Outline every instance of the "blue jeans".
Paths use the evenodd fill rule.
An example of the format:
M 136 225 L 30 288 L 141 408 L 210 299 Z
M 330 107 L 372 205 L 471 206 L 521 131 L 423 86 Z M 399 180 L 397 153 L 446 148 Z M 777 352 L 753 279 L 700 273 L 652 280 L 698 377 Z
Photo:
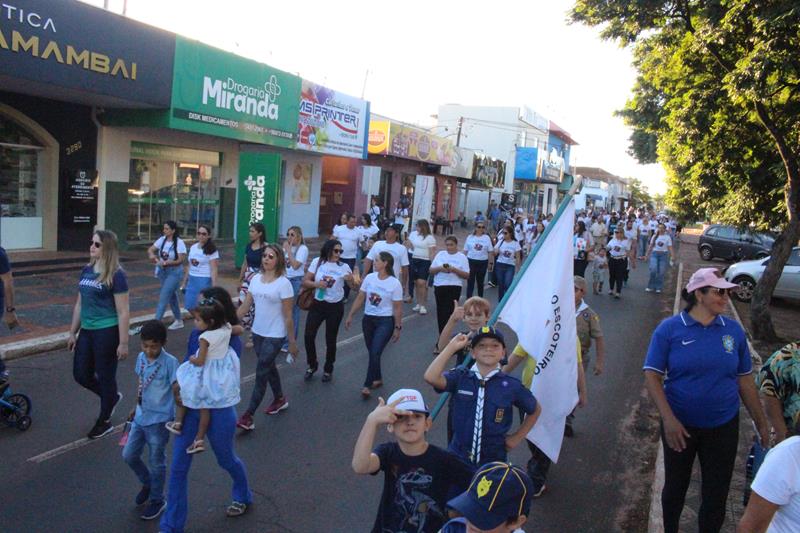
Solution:
M 255 383 L 248 409 L 247 410 L 251 415 L 255 413 L 262 401 L 265 393 L 268 382 L 276 400 L 283 397 L 282 389 L 279 375 L 275 361 L 280 352 L 280 349 L 286 339 L 284 338 L 273 338 L 263 337 L 254 333 L 253 338 L 254 347 L 257 358 L 257 363 Z
M 118 401 L 116 376 L 117 364 L 117 348 L 119 344 L 119 334 L 118 325 L 94 330 L 81 329 L 77 341 L 73 361 L 73 376 L 76 382 L 100 397 L 100 413 L 98 419 L 102 421 L 108 420 L 114 405 Z
M 292 309 L 292 316 L 295 339 L 298 339 L 300 316 L 300 309 L 297 303 L 297 299 L 302 283 L 303 276 L 288 278 L 292 285 L 295 299 Z M 288 336 L 282 348 L 283 351 L 288 351 Z
M 664 278 L 669 261 L 669 252 L 652 252 L 650 258 L 649 266 L 650 274 L 648 285 L 648 288 L 655 290 L 662 290 Z
M 164 486 L 166 470 L 166 461 L 165 450 L 170 434 L 163 423 L 158 423 L 142 426 L 132 422 L 127 442 L 122 452 L 123 458 L 134 472 L 142 485 L 150 487 L 150 502 L 160 502 L 164 500 Z M 146 443 L 149 449 L 148 470 L 141 458 L 142 452 Z
M 177 293 L 183 274 L 183 269 L 178 265 L 173 267 L 163 267 L 159 269 L 158 278 L 161 282 L 161 288 L 155 318 L 157 320 L 161 320 L 168 304 L 170 306 L 175 319 L 178 320 L 182 317 Z
M 183 533 L 188 513 L 188 490 L 187 479 L 193 456 L 186 453 L 186 448 L 193 442 L 197 432 L 199 421 L 199 411 L 187 408 L 181 435 L 176 436 L 173 443 L 173 453 L 168 484 L 167 507 L 160 521 L 160 530 L 166 533 Z M 233 481 L 232 500 L 249 505 L 252 501 L 252 494 L 249 488 L 244 464 L 234 452 L 233 446 L 236 429 L 236 412 L 234 407 L 218 409 L 210 409 L 210 420 L 207 437 L 220 467 L 227 471 Z
M 374 316 L 364 314 L 362 321 L 362 328 L 365 342 L 369 355 L 369 362 L 364 387 L 371 387 L 373 382 L 382 380 L 381 367 L 381 356 L 393 333 L 394 329 L 394 316 Z
M 190 311 L 197 306 L 198 297 L 202 291 L 212 285 L 210 277 L 200 277 L 189 275 L 187 281 L 184 299 L 184 307 Z
M 639 235 L 638 242 L 639 246 L 639 250 L 638 255 L 643 258 L 646 254 L 649 241 L 650 237 L 649 235 Z
M 505 293 L 512 283 L 515 271 L 515 265 L 511 265 L 495 262 L 494 269 L 497 278 L 498 298 L 498 302 L 501 301 Z

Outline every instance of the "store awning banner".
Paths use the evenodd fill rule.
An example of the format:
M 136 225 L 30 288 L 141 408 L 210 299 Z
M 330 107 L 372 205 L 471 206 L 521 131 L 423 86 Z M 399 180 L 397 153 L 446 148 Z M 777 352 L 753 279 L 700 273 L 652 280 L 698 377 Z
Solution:
M 472 180 L 475 185 L 485 188 L 505 188 L 505 183 L 506 165 L 504 161 L 480 154 L 475 154 L 472 168 Z
M 471 181 L 472 168 L 475 152 L 469 149 L 461 147 L 455 147 L 453 156 L 453 160 L 450 165 L 442 167 L 440 171 L 441 175 L 452 176 L 458 178 L 462 181 Z
M 430 221 L 431 217 L 431 211 L 435 181 L 434 176 L 417 175 L 415 184 L 413 204 L 413 221 L 424 220 Z
M 369 143 L 368 150 L 370 154 L 380 154 L 418 161 L 435 165 L 446 166 L 452 165 L 456 159 L 455 146 L 452 140 L 433 135 L 420 128 L 385 120 L 371 120 L 369 131 Z
M 527 180 L 535 181 L 537 177 L 538 155 L 538 148 L 534 147 L 517 147 L 515 157 L 514 179 Z
M 367 158 L 367 136 L 369 124 L 369 103 L 365 101 L 317 84 L 307 80 L 302 80 L 302 88 L 299 109 L 297 148 L 323 154 L 363 159 Z
M 266 65 L 182 37 L 176 37 L 172 100 L 169 119 L 169 127 L 188 131 L 289 148 L 296 147 L 301 86 L 301 78 Z
M 389 121 L 376 120 L 370 120 L 368 134 L 368 154 L 388 154 L 389 145 L 390 123 Z

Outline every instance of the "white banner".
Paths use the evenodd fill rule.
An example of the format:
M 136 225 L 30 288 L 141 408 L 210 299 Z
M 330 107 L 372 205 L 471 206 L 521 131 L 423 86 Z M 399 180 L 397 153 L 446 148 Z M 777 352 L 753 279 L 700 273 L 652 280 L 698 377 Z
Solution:
M 422 219 L 430 221 L 435 179 L 433 176 L 417 175 L 415 184 L 413 204 L 413 223 Z
M 537 363 L 531 389 L 541 406 L 542 412 L 532 431 L 528 435 L 528 439 L 541 449 L 553 462 L 557 462 L 562 442 L 566 417 L 578 403 L 577 380 L 577 338 L 574 296 L 572 239 L 575 208 L 572 200 L 567 207 L 557 220 L 551 223 L 552 228 L 506 302 L 498 318 L 513 329 L 526 352 L 535 358 Z

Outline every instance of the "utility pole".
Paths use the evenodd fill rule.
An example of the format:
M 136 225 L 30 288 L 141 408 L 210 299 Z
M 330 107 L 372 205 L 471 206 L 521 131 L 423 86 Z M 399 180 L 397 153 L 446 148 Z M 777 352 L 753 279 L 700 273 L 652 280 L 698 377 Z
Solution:
M 460 146 L 460 140 L 462 131 L 463 121 L 463 116 L 459 117 L 457 125 L 457 130 L 456 147 Z

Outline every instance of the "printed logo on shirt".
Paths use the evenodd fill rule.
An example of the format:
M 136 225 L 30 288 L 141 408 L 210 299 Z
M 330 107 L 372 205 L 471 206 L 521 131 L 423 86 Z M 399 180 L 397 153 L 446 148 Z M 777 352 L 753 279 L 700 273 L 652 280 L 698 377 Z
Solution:
M 162 251 L 160 254 L 162 259 L 164 260 L 168 260 L 169 258 L 169 252 L 165 251 Z
M 327 288 L 331 288 L 334 286 L 336 279 L 330 276 L 324 275 L 321 281 L 324 281 L 327 287 Z
M 685 346 L 695 342 L 696 340 L 697 339 L 693 339 L 689 340 L 683 340 L 681 341 L 683 346 Z
M 79 286 L 101 290 L 105 287 L 96 279 L 82 278 L 79 282 Z
M 616 252 L 618 252 L 622 249 L 618 246 L 614 246 L 614 251 Z
M 375 293 L 370 293 L 369 296 L 369 301 L 371 305 L 378 307 L 382 301 L 382 297 L 379 294 Z
M 474 249 L 477 251 L 481 251 L 483 248 L 482 244 L 478 243 L 474 244 Z
M 724 335 L 722 339 L 723 346 L 726 352 L 730 354 L 734 352 L 735 342 L 732 336 L 728 335 Z
M 190 262 L 192 265 L 193 266 L 197 267 L 200 263 L 199 260 L 195 259 L 191 259 Z
M 512 252 L 508 250 L 504 250 L 503 252 L 503 256 L 506 258 L 511 258 L 512 256 Z
M 505 413 L 504 409 L 497 409 L 495 415 L 494 423 L 502 423 L 504 417 L 504 413 Z
M 661 240 L 659 240 L 656 242 L 656 246 L 659 247 L 663 247 L 665 246 L 665 242 Z

